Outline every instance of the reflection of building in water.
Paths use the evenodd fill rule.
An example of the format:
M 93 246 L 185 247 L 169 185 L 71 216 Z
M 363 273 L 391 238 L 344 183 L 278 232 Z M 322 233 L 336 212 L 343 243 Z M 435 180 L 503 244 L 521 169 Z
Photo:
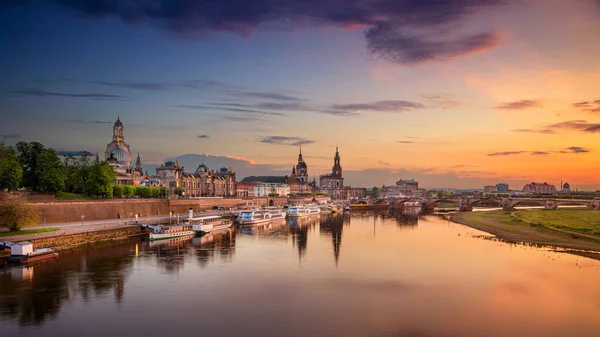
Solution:
M 235 253 L 235 244 L 236 232 L 233 228 L 222 232 L 211 233 L 204 235 L 201 237 L 194 237 L 192 243 L 195 248 L 195 252 L 199 266 L 203 268 L 207 266 L 218 257 L 220 262 L 231 262 Z
M 330 233 L 332 239 L 334 258 L 337 267 L 339 260 L 342 239 L 342 235 L 343 229 L 345 222 L 349 222 L 349 218 L 345 218 L 343 214 L 337 214 L 333 215 L 328 215 L 324 216 L 320 224 L 320 233 L 325 236 Z
M 118 243 L 113 243 L 87 248 L 79 248 L 69 253 L 61 254 L 61 258 L 49 263 L 40 263 L 27 268 L 17 267 L 4 269 L 4 273 L 0 272 L 0 317 L 15 318 L 22 325 L 41 325 L 49 317 L 55 316 L 59 313 L 64 302 L 75 299 L 79 297 L 86 301 L 93 296 L 110 296 L 111 290 L 114 295 L 114 300 L 118 302 L 122 300 L 124 296 L 125 283 L 134 258 L 130 254 L 139 238 L 135 238 Z
M 414 215 L 409 215 L 402 213 L 398 213 L 394 215 L 394 216 L 399 226 L 404 227 L 414 227 L 418 226 L 418 216 Z
M 288 219 L 288 222 L 292 239 L 293 245 L 297 246 L 299 258 L 299 260 L 302 260 L 306 253 L 309 229 L 318 223 L 320 219 L 318 215 L 316 216 L 311 216 L 307 218 L 300 218 Z

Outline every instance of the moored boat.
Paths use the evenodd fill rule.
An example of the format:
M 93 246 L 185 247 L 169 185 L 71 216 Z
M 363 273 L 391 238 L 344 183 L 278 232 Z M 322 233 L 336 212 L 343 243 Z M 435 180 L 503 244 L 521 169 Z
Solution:
M 165 226 L 167 225 L 147 226 L 153 230 L 149 235 L 150 241 L 168 239 L 178 237 L 191 235 L 195 235 L 191 225 L 187 224 L 180 224 L 176 225 Z
M 208 233 L 214 231 L 222 230 L 228 228 L 232 226 L 232 222 L 230 219 L 217 215 L 212 216 L 205 216 L 188 218 L 188 225 L 192 225 L 192 229 L 195 233 L 202 234 Z
M 285 214 L 282 209 L 274 207 L 269 207 L 259 210 L 251 210 L 243 211 L 240 215 L 237 220 L 240 225 L 251 225 L 268 222 L 285 218 Z
M 60 255 L 51 248 L 42 248 L 33 250 L 33 243 L 26 241 L 10 245 L 11 250 L 11 254 L 8 258 L 6 262 L 11 263 L 23 264 L 48 259 L 55 258 Z

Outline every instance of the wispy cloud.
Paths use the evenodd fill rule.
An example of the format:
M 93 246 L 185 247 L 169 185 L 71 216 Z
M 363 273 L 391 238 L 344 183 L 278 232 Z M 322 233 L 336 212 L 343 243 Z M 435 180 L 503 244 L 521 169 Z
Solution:
M 378 163 L 384 166 L 390 166 L 390 163 L 380 160 L 379 159 Z
M 522 110 L 535 107 L 540 107 L 541 105 L 542 104 L 538 101 L 534 100 L 519 100 L 521 101 L 504 102 L 497 105 L 493 108 L 499 109 L 508 110 Z
M 456 95 L 448 94 L 420 94 L 419 96 L 423 102 L 427 105 L 429 105 L 443 109 L 451 108 L 453 107 L 460 106 L 462 103 L 456 100 Z
M 569 153 L 573 153 L 577 154 L 582 153 L 587 153 L 591 151 L 592 150 L 576 146 L 571 146 L 566 149 Z
M 48 97 L 60 97 L 77 98 L 81 98 L 97 100 L 120 100 L 126 98 L 126 97 L 120 95 L 97 93 L 75 93 L 55 92 L 33 89 L 26 89 L 22 90 L 16 90 L 11 92 L 10 95 L 23 96 Z
M 577 130 L 588 133 L 596 133 L 600 132 L 600 124 L 594 123 L 589 123 L 585 120 L 572 120 L 553 124 L 547 126 L 548 128 L 557 129 L 566 129 Z
M 530 155 L 548 155 L 549 153 L 550 152 L 540 151 L 534 151 L 530 153 L 532 154 Z
M 486 155 L 489 156 L 494 157 L 497 156 L 505 156 L 516 155 L 521 154 L 527 152 L 525 151 L 503 151 L 505 152 L 500 152 L 490 153 Z
M 584 110 L 585 111 L 595 113 L 600 113 L 600 100 L 594 100 L 590 101 L 586 101 L 573 103 L 573 107 L 580 108 Z
M 240 113 L 246 113 L 258 115 L 271 116 L 285 116 L 283 113 L 266 111 L 252 109 L 233 107 L 216 106 L 204 105 L 175 105 L 175 107 L 198 110 L 207 110 L 205 111 L 216 110 Z
M 0 135 L 0 139 L 4 140 L 13 139 L 21 139 L 22 137 L 21 135 L 17 133 L 12 133 L 14 134 L 4 134 Z
M 359 112 L 389 112 L 394 113 L 403 112 L 425 108 L 424 104 L 417 102 L 398 100 L 381 100 L 383 101 L 378 101 L 366 103 L 340 104 L 336 104 L 329 106 L 327 113 L 337 114 L 338 113 L 341 115 L 358 113 Z
M 202 139 L 207 139 L 211 137 L 209 135 L 201 134 L 202 135 L 198 135 L 197 138 Z
M 317 143 L 314 141 L 299 137 L 276 136 L 270 136 L 266 137 L 259 138 L 259 142 L 270 144 L 296 146 Z
M 416 143 L 413 141 L 405 140 L 402 140 L 398 141 L 398 143 L 405 144 L 412 144 Z
M 283 101 L 288 102 L 295 102 L 302 101 L 302 99 L 295 97 L 275 92 L 247 92 L 243 94 L 246 96 L 264 99 L 271 100 Z
M 74 119 L 68 120 L 69 123 L 88 124 L 112 124 L 113 122 L 108 121 L 90 120 Z
M 531 133 L 550 134 L 555 134 L 557 133 L 553 130 L 547 129 L 514 129 L 513 132 L 527 133 Z

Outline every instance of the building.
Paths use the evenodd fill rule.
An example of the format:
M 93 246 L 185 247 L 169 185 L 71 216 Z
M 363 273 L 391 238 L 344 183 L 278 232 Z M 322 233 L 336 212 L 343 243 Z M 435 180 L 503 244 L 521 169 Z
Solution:
M 163 182 L 164 186 L 168 188 L 170 196 L 171 195 L 175 194 L 175 189 L 181 187 L 182 182 L 183 178 L 183 167 L 180 167 L 178 161 L 175 162 L 171 161 L 167 161 L 159 167 L 156 168 L 156 177 Z
M 254 186 L 253 191 L 255 197 L 265 197 L 277 195 L 278 196 L 285 196 L 287 197 L 290 193 L 290 189 L 289 185 L 281 183 L 267 183 L 259 182 Z
M 253 198 L 254 196 L 254 188 L 259 183 L 253 182 L 237 182 L 236 185 L 236 195 L 237 197 L 246 198 Z
M 524 193 L 535 194 L 555 194 L 557 191 L 554 185 L 551 185 L 545 182 L 543 183 L 537 183 L 533 182 L 528 184 L 527 184 L 523 187 L 523 191 Z
M 496 189 L 498 193 L 509 193 L 509 185 L 505 183 L 499 183 L 497 184 L 496 185 Z
M 345 186 L 342 171 L 341 160 L 338 147 L 336 147 L 336 151 L 334 157 L 334 162 L 331 173 L 322 175 L 319 178 L 319 188 L 317 191 L 321 193 L 327 193 L 332 200 L 347 200 L 351 198 L 361 198 L 366 196 L 366 188 L 353 188 L 349 186 Z
M 483 190 L 483 194 L 493 194 L 498 192 L 497 186 L 495 185 L 486 185 Z
M 562 186 L 562 192 L 571 192 L 570 184 L 567 182 L 565 182 Z
M 385 198 L 396 198 L 417 196 L 420 192 L 419 191 L 418 182 L 413 179 L 407 180 L 399 179 L 394 186 L 382 186 L 380 193 L 380 197 Z
M 309 179 L 307 164 L 303 158 L 302 152 L 300 148 L 297 164 L 293 166 L 290 176 L 249 176 L 241 180 L 241 183 L 247 184 L 251 183 L 255 184 L 260 183 L 287 184 L 290 189 L 290 194 L 294 195 L 306 193 L 312 193 L 316 186 L 316 181 L 313 179 L 312 183 Z
M 141 160 L 139 154 L 136 159 L 135 167 L 133 167 L 132 155 L 129 146 L 124 139 L 124 128 L 123 124 L 120 120 L 120 116 L 119 114 L 117 120 L 113 126 L 113 134 L 112 141 L 106 146 L 105 155 L 105 159 L 116 172 L 117 174 L 117 184 L 122 185 L 139 185 L 141 181 L 140 179 L 142 175 Z
M 178 162 L 167 161 L 156 169 L 156 178 L 162 181 L 169 190 L 169 194 L 175 194 L 175 189 L 179 188 L 183 188 L 183 194 L 190 197 L 233 197 L 237 195 L 235 172 L 230 168 L 222 168 L 217 171 L 212 171 L 203 163 L 192 173 L 185 172 L 184 167 L 180 166 Z

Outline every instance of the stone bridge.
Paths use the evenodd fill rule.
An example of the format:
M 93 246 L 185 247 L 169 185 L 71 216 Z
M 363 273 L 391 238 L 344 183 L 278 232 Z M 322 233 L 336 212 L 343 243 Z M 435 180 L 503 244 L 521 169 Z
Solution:
M 578 205 L 585 206 L 591 209 L 600 210 L 600 200 L 592 199 L 567 199 L 545 198 L 482 198 L 464 197 L 462 198 L 446 198 L 442 199 L 432 198 L 418 198 L 402 199 L 397 202 L 395 206 L 402 209 L 404 202 L 415 201 L 421 202 L 424 211 L 432 211 L 437 203 L 450 203 L 459 204 L 459 211 L 472 211 L 473 207 L 480 205 L 495 205 L 504 209 L 511 209 L 520 205 L 533 205 L 542 206 L 546 209 L 553 210 L 562 205 Z

